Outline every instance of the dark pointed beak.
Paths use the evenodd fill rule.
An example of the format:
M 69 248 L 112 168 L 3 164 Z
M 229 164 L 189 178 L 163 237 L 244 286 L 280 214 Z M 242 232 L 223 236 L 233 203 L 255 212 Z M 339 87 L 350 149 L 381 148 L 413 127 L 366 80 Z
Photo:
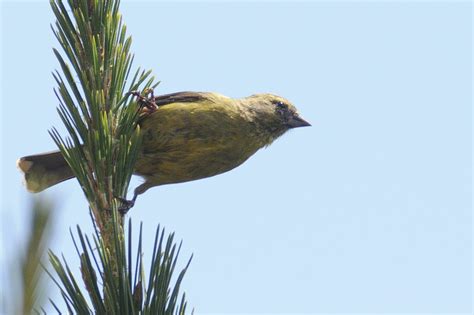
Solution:
M 297 115 L 295 115 L 289 119 L 287 124 L 290 128 L 294 128 L 301 127 L 311 126 L 311 124 L 303 119 L 299 116 Z

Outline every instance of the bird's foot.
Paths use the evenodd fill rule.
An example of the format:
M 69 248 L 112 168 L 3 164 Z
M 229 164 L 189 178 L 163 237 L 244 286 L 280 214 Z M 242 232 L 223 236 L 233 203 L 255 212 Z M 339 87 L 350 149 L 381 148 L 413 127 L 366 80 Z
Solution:
M 155 101 L 154 92 L 152 88 L 148 88 L 144 90 L 143 89 L 143 93 L 141 93 L 137 90 L 128 92 L 129 93 L 126 94 L 135 96 L 137 99 L 137 103 L 140 107 L 143 113 L 150 114 L 154 112 L 158 109 L 158 106 Z
M 123 217 L 135 204 L 135 200 L 136 202 L 137 195 L 135 195 L 131 200 L 127 200 L 127 199 L 121 197 L 115 196 L 115 198 L 121 202 L 121 204 L 118 209 L 118 210 Z

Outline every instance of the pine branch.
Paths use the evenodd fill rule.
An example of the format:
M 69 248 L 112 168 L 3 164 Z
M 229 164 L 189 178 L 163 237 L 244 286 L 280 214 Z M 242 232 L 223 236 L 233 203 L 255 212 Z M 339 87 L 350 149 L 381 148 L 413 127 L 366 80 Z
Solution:
M 133 252 L 132 245 L 132 224 L 129 220 L 129 232 L 128 243 L 116 236 L 117 244 L 116 256 L 112 257 L 98 234 L 93 237 L 92 241 L 84 235 L 79 226 L 77 228 L 78 242 L 71 232 L 77 252 L 80 257 L 82 278 L 85 284 L 87 293 L 82 292 L 79 285 L 65 260 L 50 252 L 50 259 L 59 280 L 48 272 L 55 282 L 60 287 L 64 302 L 71 313 L 86 314 L 94 313 L 101 314 L 140 314 L 185 315 L 187 304 L 184 293 L 179 300 L 180 285 L 192 259 L 191 257 L 184 269 L 180 272 L 176 280 L 172 281 L 172 276 L 175 269 L 180 248 L 174 242 L 174 234 L 165 237 L 165 231 L 159 227 L 156 231 L 149 277 L 145 279 L 141 252 L 142 236 L 142 226 L 140 226 L 138 245 L 138 250 L 134 261 L 132 261 Z M 116 259 L 120 272 L 117 279 L 110 276 L 114 271 L 111 267 L 110 259 Z M 103 284 L 104 291 L 101 292 L 99 283 Z M 91 300 L 92 306 L 88 304 L 86 296 Z
M 51 0 L 51 6 L 57 20 L 52 29 L 63 51 L 53 50 L 61 69 L 53 74 L 58 86 L 55 92 L 59 102 L 58 112 L 69 134 L 65 138 L 54 128 L 50 133 L 76 177 L 88 201 L 96 232 L 91 241 L 77 226 L 77 241 L 71 233 L 81 264 L 82 282 L 86 292 L 81 291 L 81 282 L 76 280 L 65 259 L 50 252 L 50 260 L 58 279 L 50 273 L 60 290 L 69 313 L 130 314 L 184 314 L 186 307 L 185 297 L 178 299 L 180 284 L 188 266 L 181 271 L 173 286 L 171 281 L 179 252 L 172 235 L 165 239 L 164 232 L 158 226 L 149 279 L 146 286 L 142 261 L 142 234 L 140 226 L 139 244 L 136 259 L 132 262 L 131 220 L 129 224 L 128 248 L 125 241 L 123 215 L 120 211 L 120 198 L 125 197 L 139 151 L 141 140 L 139 123 L 140 107 L 128 91 L 146 90 L 156 87 L 151 72 L 138 69 L 129 81 L 134 56 L 130 53 L 131 37 L 126 35 L 126 29 L 119 11 L 119 0 L 67 0 L 67 6 L 60 0 Z M 54 308 L 59 311 L 58 306 L 52 301 Z
M 126 35 L 126 28 L 118 11 L 119 1 L 95 0 L 68 0 L 71 14 L 61 0 L 51 0 L 51 6 L 57 19 L 53 31 L 61 46 L 65 57 L 55 49 L 54 52 L 60 64 L 63 75 L 58 72 L 53 74 L 58 86 L 56 94 L 60 102 L 58 112 L 69 134 L 68 138 L 63 138 L 56 129 L 51 130 L 51 135 L 62 152 L 77 178 L 87 199 L 99 229 L 105 236 L 110 233 L 111 212 L 118 209 L 117 197 L 125 197 L 132 174 L 140 143 L 140 132 L 138 126 L 139 109 L 135 101 L 125 92 L 138 89 L 141 85 L 145 90 L 153 85 L 153 79 L 148 72 L 138 70 L 128 86 L 127 81 L 131 69 L 133 56 L 130 52 L 131 38 Z

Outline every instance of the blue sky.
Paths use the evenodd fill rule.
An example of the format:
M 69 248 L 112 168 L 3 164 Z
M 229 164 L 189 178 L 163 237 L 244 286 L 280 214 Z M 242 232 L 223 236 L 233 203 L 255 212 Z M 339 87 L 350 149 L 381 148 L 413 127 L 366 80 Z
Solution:
M 224 2 L 123 2 L 122 9 L 136 56 L 134 65 L 152 69 L 160 83 L 156 94 L 186 90 L 219 92 L 235 98 L 268 91 L 289 98 L 313 126 L 291 131 L 268 148 L 260 151 L 241 167 L 223 175 L 190 183 L 154 188 L 139 198 L 130 215 L 136 225 L 143 220 L 147 242 L 145 249 L 151 247 L 154 230 L 159 222 L 183 241 L 182 264 L 194 252 L 194 257 L 183 286 L 196 313 L 471 313 L 472 294 L 472 4 L 468 1 L 404 1 Z M 53 126 L 62 127 L 57 113 L 51 71 L 59 68 L 50 48 L 57 46 L 49 25 L 54 21 L 47 2 L 2 2 L 1 60 L 2 218 L 2 288 L 6 283 L 6 255 L 23 242 L 31 195 L 24 190 L 14 161 L 20 156 L 55 149 L 47 131 Z M 57 202 L 52 249 L 77 263 L 68 231 L 77 224 L 91 232 L 89 215 L 77 181 L 68 181 L 43 193 Z M 141 183 L 136 178 L 131 187 Z

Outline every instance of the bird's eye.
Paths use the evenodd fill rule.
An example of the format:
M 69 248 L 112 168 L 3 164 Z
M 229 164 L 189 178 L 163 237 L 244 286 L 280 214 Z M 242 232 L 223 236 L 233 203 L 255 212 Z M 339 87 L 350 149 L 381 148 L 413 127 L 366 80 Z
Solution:
M 276 113 L 285 121 L 291 116 L 291 113 L 287 104 L 281 101 L 276 100 L 273 103 L 275 106 Z
M 275 101 L 274 103 L 277 107 L 278 108 L 282 109 L 286 109 L 289 107 L 286 104 L 281 101 Z

